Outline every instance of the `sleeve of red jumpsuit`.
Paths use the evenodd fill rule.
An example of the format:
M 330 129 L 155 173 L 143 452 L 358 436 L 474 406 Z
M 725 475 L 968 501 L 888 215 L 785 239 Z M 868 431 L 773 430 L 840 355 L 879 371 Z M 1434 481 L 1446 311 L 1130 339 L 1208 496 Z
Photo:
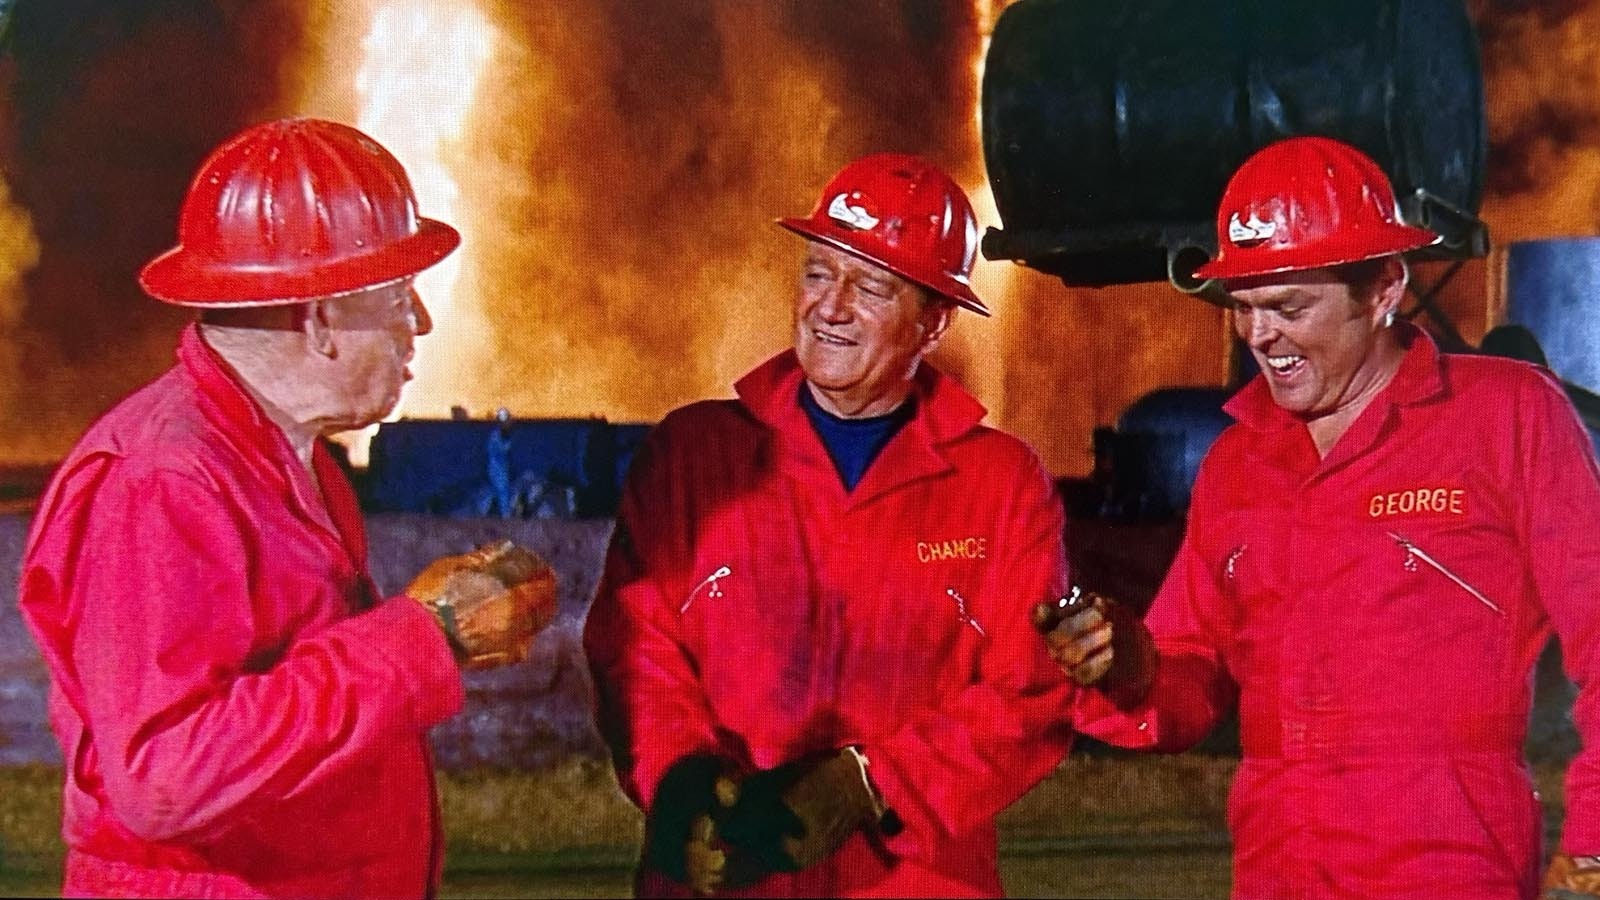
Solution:
M 1550 376 L 1542 372 L 1527 378 L 1516 404 L 1522 423 L 1517 451 L 1524 489 L 1519 492 L 1527 556 L 1540 601 L 1559 635 L 1566 672 L 1578 688 L 1572 714 L 1583 748 L 1569 765 L 1566 778 L 1566 816 L 1561 847 L 1574 855 L 1600 854 L 1600 474 L 1589 437 L 1561 389 Z
M 595 684 L 597 725 L 612 751 L 620 786 L 642 809 L 649 810 L 659 780 L 671 765 L 688 754 L 720 751 L 711 711 L 678 632 L 678 610 L 672 606 L 664 580 L 679 561 L 690 532 L 683 513 L 688 479 L 674 478 L 664 461 L 671 456 L 659 446 L 670 426 L 663 422 L 638 452 L 628 475 L 602 577 L 585 625 L 584 644 Z
M 1052 485 L 1030 453 L 1000 520 L 1012 526 L 996 535 L 995 544 L 1012 549 L 996 554 L 986 590 L 997 601 L 987 606 L 986 641 L 970 684 L 938 706 L 915 715 L 887 739 L 864 747 L 873 782 L 906 827 L 887 842 L 890 849 L 905 858 L 926 859 L 951 837 L 992 822 L 996 815 L 1051 772 L 1070 748 L 1071 730 L 1065 715 L 1073 689 L 1030 624 L 1031 609 L 1037 602 L 1060 596 L 1066 584 L 1062 510 Z
M 190 475 L 159 470 L 105 481 L 82 524 L 70 588 L 79 617 L 69 648 L 110 801 L 121 823 L 146 840 L 200 842 L 280 800 L 339 777 L 353 760 L 384 752 L 394 742 L 417 741 L 426 728 L 453 713 L 462 703 L 460 680 L 442 635 L 425 610 L 411 602 L 389 602 L 287 644 L 281 658 L 256 674 L 249 656 L 259 635 L 253 626 L 250 564 L 239 533 L 223 526 L 232 514 L 213 490 Z
M 1142 704 L 1126 709 L 1117 707 L 1100 691 L 1091 689 L 1078 692 L 1073 715 L 1077 731 L 1119 747 L 1180 753 L 1202 740 L 1232 708 L 1237 690 L 1224 665 L 1223 652 L 1227 639 L 1227 602 L 1214 572 L 1197 550 L 1196 535 L 1208 527 L 1214 480 L 1203 465 L 1194 490 L 1187 531 L 1173 563 L 1145 618 L 1159 652 L 1157 675 L 1150 693 Z

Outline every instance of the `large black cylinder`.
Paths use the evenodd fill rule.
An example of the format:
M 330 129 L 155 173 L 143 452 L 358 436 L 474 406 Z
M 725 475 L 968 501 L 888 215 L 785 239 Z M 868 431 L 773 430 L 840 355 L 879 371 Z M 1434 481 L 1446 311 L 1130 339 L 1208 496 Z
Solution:
M 1214 216 L 1222 190 L 1233 170 L 1254 150 L 1283 137 L 1313 133 L 1346 140 L 1370 154 L 1392 177 L 1407 220 L 1446 233 L 1445 255 L 1464 256 L 1485 253 L 1487 240 L 1477 219 L 1487 139 L 1476 37 L 1461 0 L 1348 0 L 1291 4 L 1276 0 L 1021 0 L 1004 11 L 992 36 L 981 90 L 984 157 L 1003 227 L 986 235 L 982 250 L 990 259 L 1012 259 L 1060 276 L 1071 285 L 1161 280 L 1168 276 L 1169 255 L 1187 247 L 1191 265 L 1215 249 Z

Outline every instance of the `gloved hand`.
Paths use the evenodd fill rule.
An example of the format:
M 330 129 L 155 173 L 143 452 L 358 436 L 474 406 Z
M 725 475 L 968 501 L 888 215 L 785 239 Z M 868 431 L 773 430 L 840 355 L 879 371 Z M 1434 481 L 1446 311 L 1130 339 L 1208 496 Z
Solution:
M 831 856 L 855 831 L 881 823 L 886 811 L 867 777 L 865 757 L 851 747 L 839 751 L 795 761 L 753 774 L 738 783 L 737 803 L 717 820 L 717 831 L 728 845 L 770 871 L 800 871 Z
M 1542 900 L 1577 900 L 1600 897 L 1600 856 L 1570 856 L 1559 852 L 1553 856 L 1544 878 Z
M 525 660 L 535 634 L 549 623 L 557 609 L 556 579 L 551 567 L 536 555 L 508 540 L 482 546 L 473 552 L 439 558 L 427 566 L 404 591 L 431 611 L 449 639 L 459 661 L 468 669 L 483 669 Z
M 732 778 L 733 768 L 726 760 L 711 754 L 693 754 L 680 759 L 669 768 L 659 782 L 647 816 L 644 855 L 649 867 L 676 881 L 686 884 L 698 894 L 709 895 L 722 885 L 727 872 L 727 856 L 717 838 L 713 817 L 733 805 L 737 793 Z
M 1158 656 L 1152 637 L 1139 616 L 1130 608 L 1094 593 L 1084 592 L 1075 587 L 1069 595 L 1054 603 L 1040 603 L 1033 610 L 1033 626 L 1043 634 L 1051 655 L 1067 674 L 1079 685 L 1097 687 L 1118 706 L 1131 707 L 1142 702 L 1153 684 Z

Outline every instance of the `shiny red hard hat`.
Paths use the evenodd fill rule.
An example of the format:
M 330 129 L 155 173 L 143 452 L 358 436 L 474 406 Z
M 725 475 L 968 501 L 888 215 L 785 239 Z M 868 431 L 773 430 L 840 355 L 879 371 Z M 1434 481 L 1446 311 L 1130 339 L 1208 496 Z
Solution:
M 985 317 L 991 313 L 970 287 L 969 279 L 978 247 L 977 219 L 964 192 L 948 175 L 927 161 L 907 154 L 884 153 L 867 156 L 847 165 L 828 183 L 810 217 L 778 219 L 778 224 L 805 237 L 836 247 L 925 287 Z
M 459 245 L 460 235 L 451 225 L 418 216 L 414 191 L 401 164 L 372 138 L 345 124 L 297 117 L 252 126 L 226 142 L 205 160 L 191 185 L 180 212 L 178 245 L 149 262 L 139 279 L 146 292 L 165 302 L 194 307 L 241 307 L 280 305 L 349 293 L 414 275 L 441 260 Z
M 1243 163 L 1226 186 L 1217 216 L 1218 257 L 1194 271 L 1199 278 L 1231 279 L 1339 265 L 1417 249 L 1438 242 L 1439 234 L 1400 222 L 1394 191 L 1386 175 L 1372 159 L 1350 145 L 1324 137 L 1293 137 L 1263 147 Z

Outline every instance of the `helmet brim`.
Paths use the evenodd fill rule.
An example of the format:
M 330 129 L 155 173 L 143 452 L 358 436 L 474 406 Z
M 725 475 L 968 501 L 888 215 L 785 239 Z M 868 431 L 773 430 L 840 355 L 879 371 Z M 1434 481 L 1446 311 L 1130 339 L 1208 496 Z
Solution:
M 851 242 L 851 236 L 860 232 L 831 224 L 831 220 L 821 224 L 812 218 L 787 217 L 775 220 L 776 224 L 803 237 L 826 244 L 916 283 L 948 299 L 957 305 L 988 318 L 992 313 L 966 282 L 941 271 L 924 271 L 919 268 L 862 250 Z
M 1441 240 L 1441 236 L 1429 230 L 1396 224 L 1369 230 L 1343 241 L 1327 240 L 1310 247 L 1288 247 L 1281 249 L 1241 248 L 1230 256 L 1225 250 L 1215 259 L 1196 268 L 1193 276 L 1203 279 L 1227 280 L 1338 266 L 1410 251 L 1433 245 Z
M 460 233 L 447 223 L 419 217 L 417 233 L 366 254 L 335 260 L 299 271 L 286 271 L 271 266 L 243 265 L 198 254 L 180 244 L 152 260 L 140 273 L 139 283 L 150 296 L 169 304 L 200 308 L 243 308 L 287 305 L 353 293 L 409 277 L 435 265 L 460 246 Z

